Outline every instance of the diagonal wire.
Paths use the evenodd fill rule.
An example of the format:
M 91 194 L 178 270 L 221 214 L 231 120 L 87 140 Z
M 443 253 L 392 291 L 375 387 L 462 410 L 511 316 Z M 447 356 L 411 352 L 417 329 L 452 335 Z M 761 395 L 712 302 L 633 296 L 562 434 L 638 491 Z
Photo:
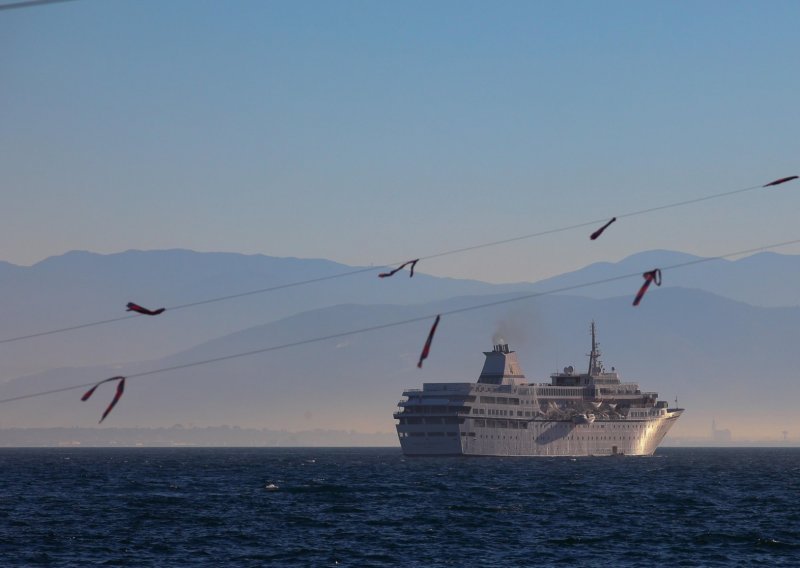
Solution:
M 375 271 L 404 262 L 398 261 L 373 267 L 361 268 L 330 275 L 268 287 L 167 307 L 169 311 L 178 310 L 276 291 Z M 499 240 L 443 251 L 419 258 L 419 260 L 427 260 L 515 242 L 592 226 L 608 220 L 603 218 L 526 234 Z M 632 217 L 666 209 L 679 207 L 751 191 L 763 188 L 762 184 L 738 189 L 620 214 L 616 218 Z M 137 315 L 128 315 L 114 318 L 96 321 L 23 335 L 0 339 L 0 344 L 9 343 L 91 327 L 104 325 L 141 316 Z
M 75 0 L 22 0 L 17 2 L 5 3 L 0 3 L 0 11 L 4 10 L 21 9 L 51 4 L 69 2 Z

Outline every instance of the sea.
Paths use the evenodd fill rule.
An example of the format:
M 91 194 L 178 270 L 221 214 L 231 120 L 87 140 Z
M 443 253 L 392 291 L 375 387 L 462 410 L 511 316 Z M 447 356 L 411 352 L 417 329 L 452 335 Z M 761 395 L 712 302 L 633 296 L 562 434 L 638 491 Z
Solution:
M 0 449 L 0 566 L 225 566 L 454 567 L 581 566 L 800 566 L 800 448 L 661 448 L 651 457 L 526 458 L 405 458 L 397 448 L 43 448 Z

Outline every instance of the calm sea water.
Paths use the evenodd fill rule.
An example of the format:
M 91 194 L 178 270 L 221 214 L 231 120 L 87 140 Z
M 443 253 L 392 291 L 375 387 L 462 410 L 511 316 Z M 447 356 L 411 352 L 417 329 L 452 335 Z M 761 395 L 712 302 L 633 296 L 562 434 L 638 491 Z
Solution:
M 800 565 L 800 449 L 662 449 L 652 458 L 507 459 L 405 458 L 396 449 L 8 449 L 0 451 L 0 559 L 3 566 L 201 566 L 496 566 L 500 567 L 564 565 L 643 566 L 666 564 L 675 566 Z

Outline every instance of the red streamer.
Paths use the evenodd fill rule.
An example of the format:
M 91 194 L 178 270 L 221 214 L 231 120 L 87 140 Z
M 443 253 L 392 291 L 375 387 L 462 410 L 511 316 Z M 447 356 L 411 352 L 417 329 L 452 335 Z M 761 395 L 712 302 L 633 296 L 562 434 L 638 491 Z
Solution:
M 99 382 L 86 392 L 81 398 L 82 402 L 88 400 L 99 386 L 104 383 L 117 380 L 118 382 L 115 395 L 103 414 L 98 423 L 102 423 L 104 420 L 115 406 L 124 392 L 125 382 L 125 377 L 121 376 L 116 376 L 101 381 Z
M 613 218 L 600 228 L 591 234 L 590 238 L 591 240 L 595 240 L 613 223 L 617 220 L 615 216 Z
M 761 187 L 765 187 L 775 186 L 798 178 L 797 174 L 793 176 L 791 176 L 778 179 L 766 184 Z
M 166 308 L 160 308 L 156 310 L 150 310 L 132 302 L 129 302 L 126 306 L 128 311 L 133 311 L 145 315 L 153 316 L 158 315 L 164 312 Z
M 418 368 L 422 368 L 422 364 L 424 360 L 428 357 L 433 338 L 440 320 L 440 315 L 437 315 L 435 320 L 431 328 L 417 364 Z
M 413 259 L 415 260 L 408 261 L 404 263 L 397 268 L 385 273 L 380 273 L 377 277 L 382 278 L 390 277 L 401 270 L 406 266 L 410 265 L 410 277 L 413 277 L 414 273 L 414 269 L 419 259 Z
M 638 306 L 644 295 L 648 289 L 651 283 L 655 283 L 657 287 L 661 285 L 661 273 L 660 269 L 656 269 L 646 272 L 642 275 L 645 280 L 638 292 L 633 302 L 633 306 Z

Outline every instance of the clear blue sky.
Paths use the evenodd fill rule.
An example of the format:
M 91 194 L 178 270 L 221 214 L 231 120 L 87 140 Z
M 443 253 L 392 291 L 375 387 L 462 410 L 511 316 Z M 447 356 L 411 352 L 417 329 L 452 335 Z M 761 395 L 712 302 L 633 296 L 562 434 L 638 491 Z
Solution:
M 800 2 L 403 2 L 320 2 L 79 0 L 0 13 L 0 258 L 23 265 L 75 248 L 108 253 L 129 249 L 180 248 L 325 258 L 358 265 L 395 261 L 761 183 L 800 172 Z M 615 260 L 647 248 L 669 248 L 706 256 L 799 237 L 800 184 L 757 192 L 622 221 L 593 244 L 584 230 L 430 261 L 417 268 L 423 272 L 496 281 L 534 280 L 600 260 Z

